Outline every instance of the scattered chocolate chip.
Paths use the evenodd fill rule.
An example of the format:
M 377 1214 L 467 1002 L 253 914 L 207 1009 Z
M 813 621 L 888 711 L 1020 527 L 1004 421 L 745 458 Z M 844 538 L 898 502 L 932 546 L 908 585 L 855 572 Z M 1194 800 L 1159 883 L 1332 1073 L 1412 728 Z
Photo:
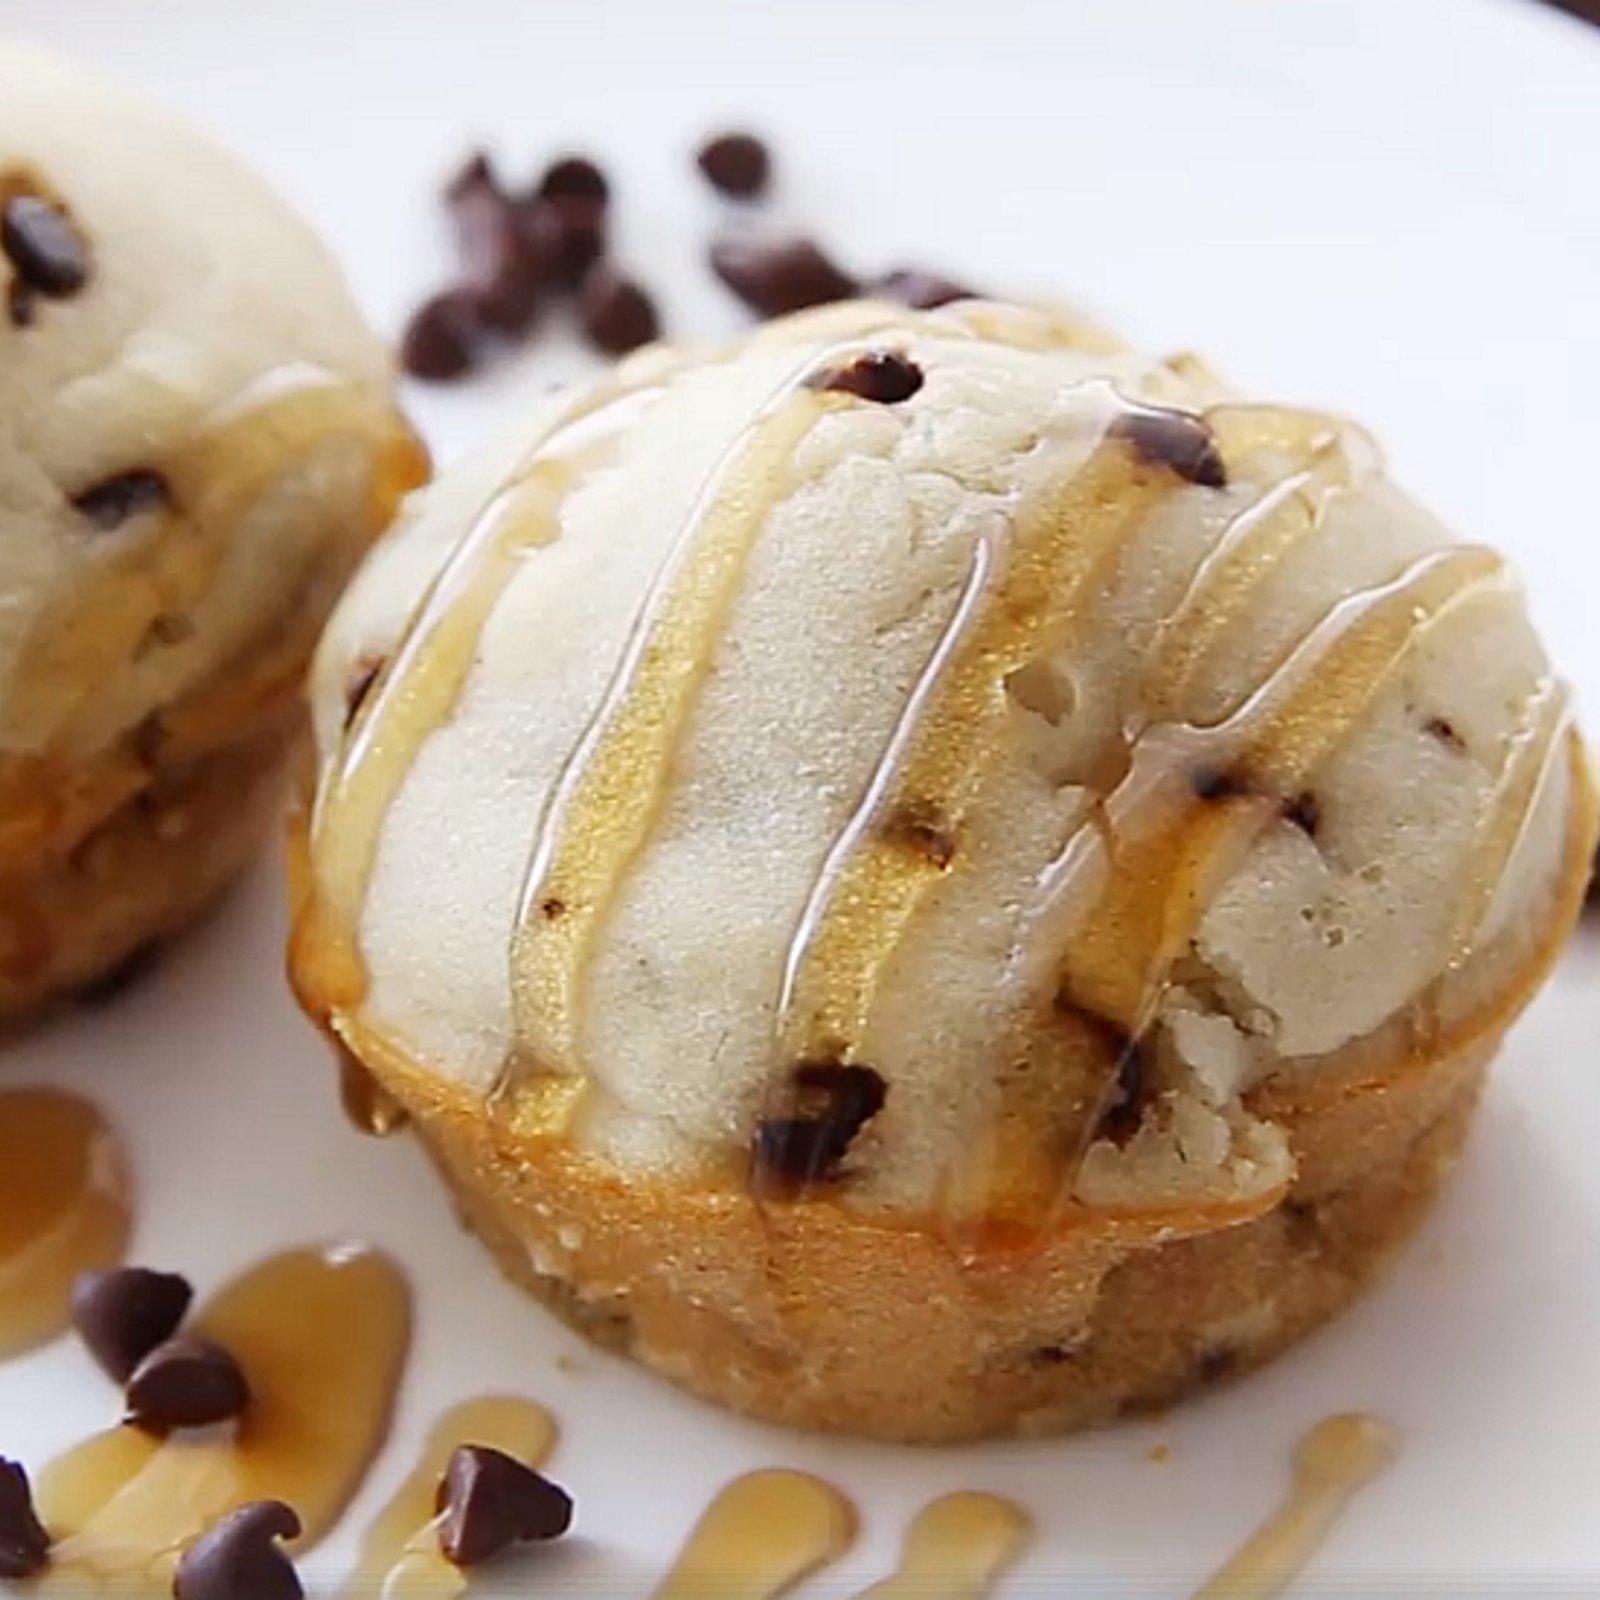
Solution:
M 908 399 L 920 389 L 924 381 L 922 371 L 912 360 L 897 351 L 866 352 L 842 366 L 824 375 L 820 386 L 826 390 L 850 393 L 864 400 L 884 404 L 894 404 Z
M 289 1556 L 278 1541 L 295 1539 L 301 1532 L 301 1521 L 292 1508 L 276 1499 L 248 1503 L 219 1520 L 184 1552 L 174 1574 L 173 1591 L 176 1600 L 302 1600 L 304 1589 Z
M 1196 1377 L 1201 1384 L 1208 1384 L 1218 1382 L 1237 1373 L 1240 1365 L 1240 1354 L 1236 1349 L 1226 1346 L 1220 1346 L 1202 1351 L 1196 1366 Z
M 654 302 L 637 283 L 602 263 L 590 271 L 585 278 L 579 304 L 580 317 L 585 334 L 596 347 L 609 354 L 622 355 L 657 338 L 661 329 Z
M 439 1530 L 439 1546 L 446 1558 L 459 1567 L 474 1567 L 517 1542 L 545 1541 L 562 1536 L 572 1524 L 573 1504 L 569 1494 L 534 1470 L 497 1449 L 467 1444 L 454 1450 L 436 1496 L 436 1509 L 444 1515 Z
M 166 940 L 153 938 L 138 945 L 120 960 L 74 990 L 73 999 L 83 1006 L 94 1006 L 108 1004 L 128 992 L 158 967 L 167 949 Z
M 80 292 L 88 281 L 90 267 L 88 247 L 77 227 L 62 209 L 41 197 L 24 194 L 11 197 L 0 211 L 0 248 L 12 265 L 17 280 L 39 296 L 62 299 Z
M 1202 800 L 1211 801 L 1235 797 L 1249 793 L 1249 787 L 1235 775 L 1223 769 L 1207 766 L 1202 766 L 1195 769 L 1191 775 L 1191 786 L 1196 796 Z
M 460 171 L 447 188 L 447 205 L 454 227 L 463 280 L 459 290 L 461 303 L 481 325 L 512 335 L 525 332 L 536 316 L 545 270 L 526 238 L 519 207 L 500 185 L 487 158 L 480 152 Z
M 1309 1248 L 1321 1240 L 1321 1212 L 1319 1207 L 1311 1202 L 1291 1199 L 1283 1202 L 1280 1207 L 1286 1230 L 1295 1242 Z
M 1169 468 L 1192 484 L 1219 489 L 1227 485 L 1226 465 L 1204 418 L 1173 409 L 1143 408 L 1126 411 L 1111 425 L 1111 436 L 1126 440 L 1147 462 Z
M 447 381 L 464 375 L 474 366 L 476 321 L 470 297 L 466 291 L 454 289 L 431 296 L 413 313 L 402 335 L 400 346 L 400 357 L 405 370 L 413 376 L 428 381 Z
M 520 223 L 524 247 L 545 282 L 568 288 L 577 286 L 606 250 L 606 212 L 604 202 L 578 194 L 538 197 L 520 209 Z
M 1282 809 L 1284 819 L 1314 838 L 1319 828 L 1321 819 L 1320 804 L 1315 794 L 1305 791 L 1286 802 Z
M 1428 719 L 1424 724 L 1424 731 L 1454 752 L 1463 752 L 1466 747 L 1465 742 L 1453 724 L 1443 717 L 1434 716 Z
M 385 658 L 370 654 L 363 654 L 352 665 L 347 675 L 345 685 L 345 711 L 344 726 L 347 731 L 352 725 L 386 665 Z
M 890 299 L 914 309 L 933 309 L 960 299 L 978 297 L 975 291 L 937 273 L 911 268 L 894 270 L 873 281 L 868 287 L 872 294 Z
M 1095 1133 L 1120 1147 L 1124 1146 L 1136 1135 L 1142 1122 L 1151 1088 L 1151 1065 L 1146 1045 L 1138 1039 L 1128 1039 L 1121 1047 L 1114 1067 L 1110 1098 L 1099 1119 Z
M 796 1093 L 795 1115 L 764 1120 L 757 1125 L 752 1154 L 751 1185 L 758 1193 L 776 1195 L 791 1193 L 808 1184 L 836 1179 L 840 1162 L 862 1127 L 883 1108 L 888 1090 L 881 1076 L 869 1066 L 828 1061 L 800 1062 L 790 1078 Z
M 193 1287 L 180 1275 L 132 1267 L 79 1274 L 71 1293 L 71 1310 L 74 1329 L 99 1364 L 116 1382 L 126 1382 L 144 1358 L 175 1333 L 192 1303 Z
M 590 159 L 574 154 L 554 160 L 546 169 L 535 190 L 536 197 L 544 199 L 567 199 L 576 198 L 604 203 L 609 197 L 609 185 L 601 169 Z
M 74 496 L 72 502 L 76 509 L 102 531 L 114 531 L 134 517 L 161 512 L 172 505 L 172 494 L 166 478 L 153 468 L 133 468 L 109 477 Z
M 557 920 L 566 914 L 567 908 L 565 902 L 558 898 L 552 897 L 542 901 L 540 908 L 544 917 L 550 920 Z
M 748 199 L 763 193 L 769 181 L 771 164 L 770 152 L 762 141 L 749 133 L 729 132 L 709 139 L 699 149 L 696 159 L 698 167 L 715 189 L 731 197 Z
M 773 317 L 821 304 L 848 298 L 857 292 L 858 283 L 834 263 L 811 240 L 796 238 L 763 243 L 728 237 L 712 244 L 710 258 L 713 270 L 723 283 L 760 316 Z
M 20 1464 L 0 1456 L 0 1579 L 26 1579 L 39 1573 L 48 1565 L 51 1540 L 35 1512 L 28 1475 Z
M 884 821 L 880 832 L 886 840 L 921 856 L 941 870 L 948 868 L 956 853 L 956 840 L 949 821 L 942 808 L 933 803 L 912 801 L 898 807 Z
M 247 1381 L 230 1352 L 206 1338 L 179 1336 L 161 1343 L 145 1355 L 129 1377 L 125 1393 L 127 1422 L 153 1432 L 207 1426 L 234 1418 L 245 1410 L 251 1398 Z

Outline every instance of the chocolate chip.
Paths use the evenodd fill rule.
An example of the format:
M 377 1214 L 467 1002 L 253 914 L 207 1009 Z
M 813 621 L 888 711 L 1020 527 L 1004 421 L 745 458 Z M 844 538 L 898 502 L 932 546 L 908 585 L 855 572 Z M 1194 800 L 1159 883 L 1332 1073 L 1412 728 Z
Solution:
M 749 307 L 765 318 L 851 297 L 857 292 L 858 283 L 822 253 L 813 241 L 797 238 L 763 243 L 728 237 L 713 243 L 709 257 L 715 274 Z
M 24 1579 L 36 1575 L 48 1565 L 50 1540 L 35 1511 L 28 1475 L 20 1464 L 0 1456 L 0 1579 Z
M 12 265 L 18 281 L 37 294 L 49 298 L 65 298 L 80 292 L 88 281 L 90 266 L 87 244 L 72 220 L 57 206 L 38 196 L 24 194 L 11 197 L 0 211 L 0 248 Z
M 923 857 L 941 870 L 948 868 L 956 853 L 956 841 L 948 819 L 942 808 L 932 803 L 911 801 L 896 808 L 885 820 L 880 831 L 885 839 Z
M 439 1546 L 446 1558 L 459 1567 L 473 1567 L 518 1542 L 544 1541 L 562 1536 L 572 1524 L 573 1502 L 567 1493 L 532 1468 L 493 1448 L 466 1444 L 453 1451 L 436 1496 L 436 1509 L 444 1516 L 439 1529 Z
M 458 289 L 444 291 L 423 302 L 411 316 L 401 338 L 400 357 L 405 370 L 413 376 L 428 381 L 447 381 L 465 375 L 474 366 L 476 318 L 469 295 Z
M 1035 1347 L 1028 1352 L 1028 1359 L 1031 1364 L 1042 1366 L 1055 1366 L 1069 1363 L 1077 1359 L 1077 1352 L 1072 1348 L 1057 1344 L 1048 1344 Z
M 1129 1039 L 1121 1046 L 1114 1068 L 1109 1102 L 1100 1115 L 1096 1133 L 1120 1147 L 1124 1146 L 1136 1135 L 1142 1122 L 1151 1088 L 1151 1065 L 1146 1047 L 1141 1040 Z
M 1170 409 L 1143 408 L 1127 411 L 1117 418 L 1110 430 L 1111 436 L 1126 440 L 1146 462 L 1168 468 L 1192 484 L 1218 489 L 1227 486 L 1226 464 L 1204 419 L 1186 412 Z
M 294 1540 L 301 1532 L 301 1521 L 292 1508 L 276 1499 L 248 1503 L 219 1520 L 184 1552 L 174 1574 L 173 1591 L 176 1600 L 302 1600 L 305 1591 L 289 1557 L 277 1540 Z
M 564 901 L 554 896 L 543 900 L 540 907 L 541 912 L 547 920 L 558 920 L 566 914 L 567 907 Z
M 1202 800 L 1213 801 L 1244 795 L 1250 792 L 1245 782 L 1227 770 L 1209 766 L 1199 766 L 1191 773 L 1191 786 L 1195 795 Z
M 462 165 L 446 183 L 443 192 L 444 200 L 447 207 L 465 194 L 484 186 L 497 190 L 501 188 L 491 159 L 485 150 L 480 149 L 472 151 Z
M 659 319 L 653 302 L 639 285 L 602 263 L 589 272 L 585 279 L 579 305 L 581 321 L 586 335 L 598 349 L 613 355 L 624 354 L 657 338 L 660 332 Z
M 103 531 L 114 531 L 127 521 L 136 517 L 165 511 L 173 503 L 170 487 L 163 474 L 148 468 L 133 468 L 109 477 L 73 497 L 72 503 L 79 512 Z
M 609 198 L 609 185 L 601 169 L 590 159 L 575 154 L 556 159 L 547 167 L 534 192 L 538 198 L 551 199 L 579 198 L 603 203 Z
M 1196 1364 L 1195 1376 L 1202 1385 L 1218 1382 L 1237 1373 L 1241 1362 L 1240 1353 L 1232 1347 L 1220 1346 L 1202 1352 Z
M 824 376 L 821 387 L 827 390 L 849 393 L 868 401 L 885 404 L 894 404 L 908 399 L 921 388 L 924 380 L 921 369 L 905 355 L 895 352 L 867 352 Z
M 479 151 L 446 187 L 447 206 L 452 220 L 463 277 L 460 293 L 461 308 L 484 326 L 509 334 L 525 333 L 535 317 L 546 272 L 524 233 L 519 205 L 501 188 L 487 157 Z
M 881 1076 L 869 1066 L 828 1061 L 811 1061 L 798 1064 L 790 1078 L 796 1093 L 795 1115 L 764 1120 L 757 1125 L 752 1154 L 751 1186 L 758 1194 L 787 1195 L 809 1184 L 836 1179 L 840 1163 L 863 1126 L 883 1108 L 888 1090 Z
M 352 665 L 346 677 L 345 690 L 345 711 L 344 726 L 347 731 L 352 725 L 386 665 L 385 658 L 370 654 L 363 654 Z
M 978 297 L 975 291 L 939 274 L 913 268 L 893 270 L 869 284 L 869 292 L 898 302 L 914 309 L 933 309 L 957 300 Z
M 558 286 L 575 287 L 604 253 L 606 240 L 606 215 L 604 202 L 581 194 L 538 196 L 519 210 L 524 249 L 544 281 Z
M 80 1274 L 72 1287 L 71 1308 L 74 1329 L 99 1364 L 116 1382 L 126 1382 L 144 1358 L 177 1331 L 192 1302 L 193 1287 L 180 1275 L 133 1267 Z
M 712 138 L 703 144 L 697 154 L 697 165 L 708 180 L 719 192 L 732 197 L 746 199 L 759 195 L 767 186 L 770 176 L 771 160 L 768 148 L 761 140 L 748 133 L 728 132 Z
M 1454 752 L 1463 752 L 1466 747 L 1465 742 L 1452 723 L 1442 717 L 1435 716 L 1428 719 L 1424 724 L 1424 731 Z
M 238 1416 L 248 1406 L 251 1397 L 246 1379 L 229 1351 L 204 1338 L 179 1336 L 159 1344 L 145 1355 L 129 1377 L 125 1393 L 127 1422 L 154 1432 L 212 1425 Z
M 1305 791 L 1286 802 L 1282 810 L 1283 819 L 1303 830 L 1310 837 L 1315 837 L 1321 821 L 1320 804 L 1315 794 Z

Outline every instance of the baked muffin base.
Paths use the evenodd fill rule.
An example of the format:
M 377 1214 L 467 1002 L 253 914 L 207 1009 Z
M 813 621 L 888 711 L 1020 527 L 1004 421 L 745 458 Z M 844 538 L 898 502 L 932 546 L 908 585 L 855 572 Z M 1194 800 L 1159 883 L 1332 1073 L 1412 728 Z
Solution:
M 761 1205 L 731 1187 L 711 1191 L 624 1175 L 555 1138 L 489 1115 L 482 1101 L 396 1059 L 373 1037 L 351 1041 L 409 1112 L 454 1194 L 462 1220 L 488 1244 L 504 1272 L 589 1337 L 624 1352 L 703 1397 L 773 1422 L 906 1441 L 952 1441 L 1002 1433 L 1066 1431 L 1167 1402 L 1193 1388 L 1262 1363 L 1349 1304 L 1418 1223 L 1463 1144 L 1499 1032 L 1449 1056 L 1406 1067 L 1383 1082 L 1318 1083 L 1314 1099 L 1279 1098 L 1271 1112 L 1288 1130 L 1300 1166 L 1292 1187 L 1234 1221 L 1192 1208 L 1162 1216 L 1076 1212 L 1047 1238 L 958 1254 L 937 1230 L 862 1217 L 827 1199 Z

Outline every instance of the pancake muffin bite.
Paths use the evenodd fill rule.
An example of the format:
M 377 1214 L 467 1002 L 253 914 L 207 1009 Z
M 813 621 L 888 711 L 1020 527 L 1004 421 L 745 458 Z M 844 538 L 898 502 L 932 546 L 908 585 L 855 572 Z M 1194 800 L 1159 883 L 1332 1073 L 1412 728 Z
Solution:
M 300 841 L 293 971 L 302 1002 L 425 1140 L 466 1216 L 509 1272 L 574 1323 L 707 1397 L 789 1422 L 920 1441 L 1084 1425 L 1264 1360 L 1344 1305 L 1411 1228 L 1461 1146 L 1489 1060 L 1570 930 L 1595 844 L 1595 799 L 1574 721 L 1502 559 L 1452 536 L 1389 481 L 1372 440 L 1345 420 L 1239 398 L 1190 357 L 1155 363 L 1061 317 L 969 301 L 924 314 L 858 303 L 780 321 L 715 352 L 644 351 L 595 388 L 564 393 L 414 499 L 337 608 L 313 672 L 319 774 Z
M 270 822 L 282 760 L 297 735 L 302 677 L 321 624 L 352 565 L 424 470 L 422 453 L 393 406 L 387 353 L 364 324 L 324 247 L 262 182 L 188 126 L 70 64 L 28 47 L 0 44 L 0 740 L 0 1021 L 85 985 L 192 917 L 242 865 Z

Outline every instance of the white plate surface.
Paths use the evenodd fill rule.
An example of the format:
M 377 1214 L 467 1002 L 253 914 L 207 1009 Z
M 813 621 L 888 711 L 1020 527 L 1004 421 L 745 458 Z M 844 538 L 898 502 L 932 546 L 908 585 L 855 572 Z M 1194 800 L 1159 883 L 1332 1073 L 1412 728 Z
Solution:
M 927 0 L 525 0 L 274 0 L 0 0 L 0 27 L 58 44 L 148 87 L 265 169 L 327 234 L 377 323 L 390 329 L 448 261 L 431 191 L 472 139 L 526 168 L 561 146 L 594 148 L 619 178 L 621 251 L 661 292 L 674 331 L 710 336 L 739 320 L 700 262 L 715 210 L 685 158 L 704 130 L 744 120 L 771 134 L 782 166 L 781 208 L 868 270 L 911 258 L 993 287 L 1070 295 L 1152 347 L 1195 346 L 1262 391 L 1348 409 L 1376 427 L 1401 475 L 1469 536 L 1502 545 L 1522 564 L 1551 646 L 1591 710 L 1600 700 L 1600 402 L 1600 34 L 1523 0 Z M 1305 1582 L 1308 1593 L 1480 1595 L 1600 1592 L 1600 1064 L 1600 941 L 1581 942 L 1509 1045 L 1458 1183 L 1394 1277 L 1354 1313 L 1264 1374 L 1153 1423 L 1067 1441 L 914 1452 L 791 1435 L 717 1414 L 579 1342 L 501 1282 L 453 1220 L 415 1148 L 359 1140 L 336 1115 L 325 1052 L 293 1010 L 280 980 L 284 917 L 273 863 L 150 982 L 108 1009 L 64 1021 L 5 1053 L 0 1081 L 70 1084 L 102 1100 L 133 1143 L 141 1192 L 135 1255 L 214 1285 L 265 1250 L 355 1232 L 388 1246 L 414 1275 L 420 1328 L 393 1441 L 343 1528 L 311 1563 L 322 1582 L 345 1570 L 361 1525 L 406 1468 L 427 1423 L 455 1397 L 516 1388 L 547 1402 L 565 1425 L 553 1469 L 579 1496 L 583 1538 L 513 1572 L 539 1594 L 642 1594 L 718 1484 L 747 1467 L 784 1463 L 820 1470 L 856 1496 L 865 1524 L 857 1551 L 803 1593 L 844 1596 L 889 1568 L 905 1519 L 935 1492 L 983 1486 L 1024 1500 L 1042 1532 L 1005 1594 L 1184 1596 L 1281 1492 L 1294 1436 L 1325 1412 L 1368 1407 L 1395 1419 L 1407 1441 L 1400 1465 L 1358 1503 Z M 108 1418 L 113 1398 L 70 1340 L 0 1370 L 0 1450 L 36 1463 Z M 461 391 L 413 393 L 414 411 L 443 458 L 586 357 L 558 338 Z

